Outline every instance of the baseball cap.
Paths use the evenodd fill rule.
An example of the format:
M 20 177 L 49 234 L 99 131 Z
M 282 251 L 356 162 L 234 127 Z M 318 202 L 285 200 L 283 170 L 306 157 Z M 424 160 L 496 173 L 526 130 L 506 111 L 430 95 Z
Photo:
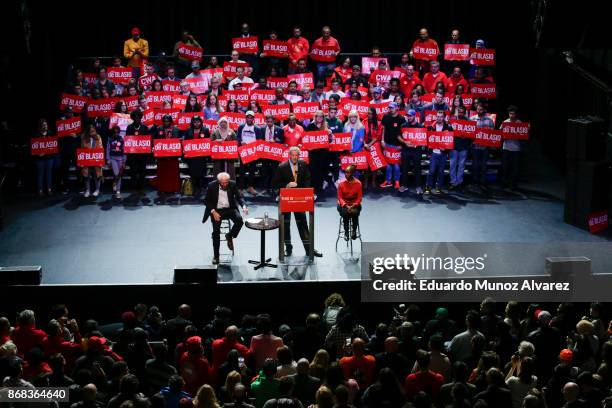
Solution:
M 198 61 L 194 61 L 191 63 L 191 67 L 194 68 L 198 68 L 200 67 L 200 63 Z
M 443 307 L 440 307 L 436 309 L 435 316 L 438 317 L 443 317 L 448 316 L 448 311 L 447 309 Z M 413 112 L 415 111 L 413 110 L 412 110 Z
M 361 67 L 360 66 L 356 64 L 357 65 L 353 65 L 352 68 L 352 69 L 357 70 L 361 70 Z
M 485 44 L 484 40 L 480 39 L 479 38 L 476 42 L 476 46 L 485 46 Z
M 186 346 L 187 350 L 191 352 L 200 350 L 201 348 L 202 341 L 200 336 L 193 336 L 188 338 L 186 342 Z
M 560 352 L 559 357 L 559 358 L 561 361 L 570 362 L 573 360 L 573 351 L 570 349 L 564 349 Z
M 544 310 L 540 312 L 537 317 L 538 318 L 538 322 L 544 325 L 545 325 L 549 324 L 552 318 L 552 316 L 550 313 L 550 312 Z
M 135 27 L 131 29 L 131 34 L 134 35 L 140 35 L 141 33 L 140 29 L 137 27 Z
M 254 112 L 251 110 L 250 110 L 246 112 L 245 115 L 246 116 L 253 116 L 254 118 Z
M 106 339 L 103 337 L 95 336 L 91 336 L 88 340 L 87 344 L 89 349 L 97 351 L 102 351 L 104 348 L 105 343 L 106 345 Z
M 407 112 L 408 115 L 411 116 L 416 116 L 416 111 L 413 109 L 409 109 Z M 440 309 L 445 309 L 443 308 L 439 308 L 438 310 L 437 308 L 436 315 Z
M 392 101 L 389 105 L 389 108 L 392 109 L 397 109 L 398 107 L 397 103 L 393 102 Z
M 380 87 L 374 87 L 373 91 L 371 92 L 376 93 L 380 93 L 378 94 L 382 93 L 382 88 Z

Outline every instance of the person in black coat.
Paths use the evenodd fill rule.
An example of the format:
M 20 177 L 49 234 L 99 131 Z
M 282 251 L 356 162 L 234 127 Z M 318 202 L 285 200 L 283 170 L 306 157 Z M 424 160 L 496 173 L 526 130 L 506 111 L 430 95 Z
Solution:
M 234 181 L 230 180 L 229 173 L 222 172 L 217 175 L 217 180 L 208 184 L 205 200 L 205 212 L 202 221 L 204 224 L 210 216 L 213 227 L 212 235 L 214 255 L 213 260 L 213 264 L 219 264 L 220 228 L 222 219 L 230 219 L 233 223 L 231 230 L 226 236 L 228 248 L 233 251 L 234 247 L 233 243 L 233 239 L 237 237 L 243 225 L 243 220 L 238 210 L 238 205 L 242 208 L 244 215 L 248 214 L 248 209 Z
M 263 139 L 267 142 L 283 144 L 284 142 L 284 132 L 282 127 L 275 125 L 275 118 L 271 115 L 266 115 L 266 125 L 260 129 L 262 129 Z M 262 187 L 267 189 L 271 194 L 273 177 L 278 167 L 278 162 L 274 160 L 262 159 L 262 174 L 263 182 Z
M 280 164 L 276 171 L 273 183 L 276 189 L 285 188 L 305 188 L 310 187 L 311 178 L 308 164 L 304 161 L 299 159 L 300 149 L 296 146 L 292 146 L 289 150 L 289 160 Z M 304 246 L 307 255 L 310 253 L 310 237 L 305 213 L 301 212 L 293 212 L 300 236 Z M 292 252 L 292 248 L 290 232 L 290 214 L 284 218 L 285 244 L 285 252 L 286 256 L 291 256 Z M 318 257 L 323 255 L 314 249 L 314 255 Z

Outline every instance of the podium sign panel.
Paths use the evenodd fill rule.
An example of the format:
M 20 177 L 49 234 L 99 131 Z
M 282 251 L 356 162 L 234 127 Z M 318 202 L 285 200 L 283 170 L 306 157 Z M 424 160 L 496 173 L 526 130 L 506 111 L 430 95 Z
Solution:
M 282 188 L 280 191 L 280 195 L 279 204 L 281 213 L 294 212 L 314 212 L 314 188 Z

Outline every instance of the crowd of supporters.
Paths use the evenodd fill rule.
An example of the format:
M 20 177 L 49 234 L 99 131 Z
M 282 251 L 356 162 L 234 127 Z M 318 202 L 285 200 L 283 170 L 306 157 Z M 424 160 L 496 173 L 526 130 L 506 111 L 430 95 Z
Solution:
M 126 154 L 124 137 L 148 135 L 153 138 L 206 139 L 237 142 L 241 146 L 260 140 L 289 146 L 300 145 L 305 132 L 325 130 L 331 143 L 337 133 L 350 134 L 351 144 L 343 154 L 353 155 L 367 151 L 397 157 L 381 166 L 370 164 L 357 173 L 366 188 L 393 188 L 402 192 L 411 189 L 419 195 L 463 188 L 467 159 L 471 158 L 470 180 L 476 193 L 487 193 L 488 174 L 487 161 L 493 153 L 503 159 L 502 185 L 512 189 L 518 187 L 521 141 L 509 139 L 492 146 L 456 132 L 452 146 L 444 148 L 413 143 L 403 137 L 402 128 L 424 128 L 433 132 L 453 131 L 453 120 L 470 120 L 479 128 L 497 128 L 504 122 L 520 122 L 517 107 L 507 107 L 507 115 L 488 112 L 495 104 L 494 63 L 484 64 L 472 54 L 460 61 L 450 60 L 424 27 L 410 48 L 398 61 L 385 57 L 378 46 L 373 46 L 365 67 L 354 57 L 341 55 L 340 42 L 326 25 L 320 37 L 311 42 L 302 36 L 301 27 L 295 27 L 282 52 L 260 51 L 257 41 L 277 44 L 279 35 L 272 31 L 267 39 L 255 38 L 255 50 L 233 49 L 227 62 L 216 56 L 203 58 L 201 44 L 186 30 L 170 56 L 150 57 L 150 46 L 136 27 L 124 44 L 123 57 L 114 57 L 108 67 L 95 58 L 88 67 L 71 70 L 62 101 L 58 125 L 80 116 L 79 132 L 62 131 L 57 152 L 35 155 L 38 194 L 52 194 L 55 189 L 80 191 L 87 196 L 100 194 L 104 171 L 103 166 L 81 167 L 78 177 L 85 184 L 71 185 L 71 168 L 77 164 L 76 151 L 80 148 L 104 148 L 107 171 L 112 174 L 113 194 L 121 198 L 121 182 L 128 168 L 131 182 L 140 190 L 145 185 L 147 164 L 158 164 L 154 185 L 161 193 L 175 193 L 181 190 L 179 161 L 186 162 L 190 179 L 197 194 L 202 192 L 209 157 L 178 158 L 174 157 L 154 158 L 152 154 Z M 313 186 L 318 194 L 343 178 L 339 152 L 325 149 L 313 149 L 308 152 Z M 278 161 L 258 160 L 239 167 L 240 186 L 253 195 L 271 189 L 270 177 Z M 253 34 L 246 23 L 231 45 L 252 45 Z M 234 177 L 236 160 L 214 160 L 213 172 L 226 171 Z M 47 120 L 42 119 L 35 138 L 48 137 L 55 133 Z M 454 29 L 445 45 L 470 45 Z M 88 108 L 102 101 L 112 101 L 113 105 L 101 114 Z M 484 84 L 494 91 L 489 95 L 473 95 L 474 88 Z M 470 52 L 487 49 L 483 39 L 473 42 Z M 317 105 L 306 114 L 297 108 L 310 103 Z M 181 126 L 176 123 L 181 114 L 189 119 Z M 449 180 L 445 173 L 448 159 L 450 163 Z M 288 109 L 282 115 L 278 113 L 285 105 Z M 111 70 L 118 76 L 109 80 Z
M 68 387 L 71 407 L 158 407 L 176 408 L 253 407 L 378 407 L 453 408 L 485 407 L 514 408 L 591 408 L 612 406 L 610 365 L 612 361 L 612 333 L 601 304 L 579 305 L 564 303 L 549 311 L 536 304 L 507 303 L 504 308 L 491 299 L 485 299 L 476 310 L 468 310 L 463 321 L 454 321 L 446 307 L 438 307 L 433 316 L 423 315 L 417 304 L 398 305 L 390 315 L 377 318 L 378 323 L 371 327 L 361 321 L 339 293 L 328 297 L 321 309 L 308 314 L 303 321 L 277 322 L 268 314 L 236 316 L 228 307 L 217 306 L 211 321 L 194 321 L 190 305 L 182 304 L 174 317 L 166 319 L 159 307 L 140 304 L 121 315 L 121 322 L 103 326 L 92 320 L 78 322 L 71 318 L 65 304 L 52 307 L 50 320 L 38 325 L 33 310 L 22 310 L 14 320 L 0 316 L 0 396 L 9 387 Z

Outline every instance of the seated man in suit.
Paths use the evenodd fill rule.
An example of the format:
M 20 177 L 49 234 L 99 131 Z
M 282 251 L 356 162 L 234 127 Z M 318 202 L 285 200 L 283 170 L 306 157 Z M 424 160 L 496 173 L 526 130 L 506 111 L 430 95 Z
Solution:
M 238 210 L 238 205 L 241 207 L 244 214 L 248 214 L 248 209 L 236 185 L 235 181 L 230 180 L 229 173 L 222 172 L 217 175 L 217 180 L 209 183 L 205 199 L 205 213 L 202 221 L 204 224 L 210 216 L 213 227 L 212 237 L 214 254 L 213 264 L 219 264 L 220 231 L 221 221 L 224 219 L 230 219 L 233 223 L 231 230 L 226 236 L 228 248 L 233 251 L 234 250 L 233 239 L 237 237 L 243 225 L 243 220 Z
M 300 149 L 296 145 L 289 148 L 289 160 L 280 164 L 276 171 L 273 184 L 277 189 L 284 188 L 303 188 L 310 187 L 310 173 L 308 164 L 304 161 L 299 159 L 300 153 Z M 300 236 L 304 246 L 307 256 L 310 251 L 309 231 L 305 213 L 301 212 L 295 212 L 294 215 Z M 286 256 L 292 255 L 292 248 L 290 232 L 290 214 L 284 218 L 285 244 Z M 321 257 L 322 253 L 314 250 L 314 256 Z

